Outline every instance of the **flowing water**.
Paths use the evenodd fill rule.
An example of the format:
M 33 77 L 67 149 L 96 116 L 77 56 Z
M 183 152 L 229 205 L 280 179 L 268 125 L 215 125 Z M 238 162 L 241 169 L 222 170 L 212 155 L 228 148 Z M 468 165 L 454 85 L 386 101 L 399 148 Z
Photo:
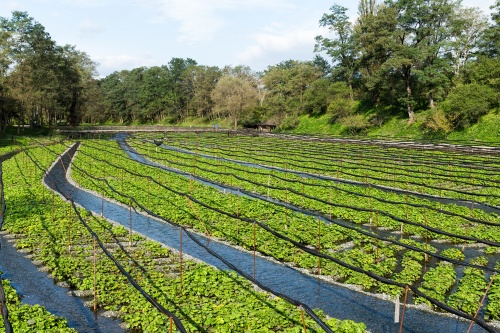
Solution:
M 365 322 L 369 330 L 374 333 L 394 333 L 399 332 L 399 324 L 394 323 L 394 302 L 380 299 L 370 295 L 324 281 L 283 265 L 259 257 L 255 258 L 251 253 L 244 252 L 229 246 L 201 236 L 196 236 L 203 242 L 220 255 L 225 258 L 247 274 L 254 275 L 259 282 L 276 291 L 287 295 L 313 308 L 319 308 L 332 317 Z M 78 204 L 87 209 L 110 220 L 128 227 L 130 222 L 130 213 L 128 207 L 108 201 L 88 191 L 76 188 L 66 178 L 65 170 L 70 162 L 70 156 L 66 152 L 62 158 L 63 163 L 56 163 L 49 173 L 46 178 L 46 184 L 53 187 L 63 196 L 70 196 Z M 407 307 L 405 314 L 403 331 L 409 333 L 426 333 L 430 332 L 451 333 L 467 332 L 469 323 L 455 318 L 426 311 L 413 307 Z M 137 212 L 132 212 L 133 230 L 175 249 L 179 249 L 180 245 L 179 229 L 164 222 L 146 216 Z M 225 265 L 205 251 L 184 235 L 182 243 L 183 252 L 221 269 L 228 269 Z M 470 332 L 484 332 L 476 324 Z

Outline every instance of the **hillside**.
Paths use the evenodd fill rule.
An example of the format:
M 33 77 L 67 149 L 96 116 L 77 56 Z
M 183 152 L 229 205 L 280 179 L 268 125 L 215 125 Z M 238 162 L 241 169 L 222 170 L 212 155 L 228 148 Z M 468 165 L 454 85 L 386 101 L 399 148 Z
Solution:
M 424 133 L 421 126 L 426 113 L 417 114 L 417 121 L 412 124 L 408 124 L 408 119 L 404 117 L 392 117 L 379 127 L 372 127 L 357 136 L 376 137 L 399 138 L 426 139 L 446 140 L 485 141 L 498 143 L 500 140 L 500 110 L 492 110 L 490 113 L 480 118 L 478 122 L 467 129 L 450 132 L 448 135 L 431 135 Z M 314 117 L 307 115 L 303 115 L 299 117 L 299 123 L 296 128 L 286 132 L 296 134 L 305 134 L 312 135 L 319 134 L 326 135 L 345 136 L 354 134 L 348 132 L 345 127 L 337 123 L 330 123 L 331 115 L 325 114 L 318 117 Z

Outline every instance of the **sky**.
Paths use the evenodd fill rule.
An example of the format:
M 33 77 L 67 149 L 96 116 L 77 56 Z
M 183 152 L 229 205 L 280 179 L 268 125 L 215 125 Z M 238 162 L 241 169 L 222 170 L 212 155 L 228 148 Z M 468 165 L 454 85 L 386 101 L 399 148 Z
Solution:
M 0 0 L 0 16 L 9 18 L 14 10 L 25 11 L 44 27 L 58 45 L 70 44 L 86 54 L 98 64 L 97 70 L 100 77 L 125 69 L 166 65 L 173 58 L 191 58 L 201 65 L 224 67 L 228 65 L 245 65 L 258 72 L 288 59 L 308 61 L 314 58 L 315 35 L 332 37 L 327 28 L 318 27 L 321 17 L 334 3 L 348 8 L 348 15 L 355 21 L 358 1 L 348 0 L 159 0 Z M 495 0 L 463 0 L 463 6 L 478 7 L 489 17 L 489 6 L 493 5 Z

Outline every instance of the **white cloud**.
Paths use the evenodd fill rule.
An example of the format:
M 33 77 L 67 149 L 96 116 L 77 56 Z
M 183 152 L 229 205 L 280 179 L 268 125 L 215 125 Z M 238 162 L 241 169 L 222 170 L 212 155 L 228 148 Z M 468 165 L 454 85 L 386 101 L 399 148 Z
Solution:
M 3 5 L 6 9 L 10 12 L 18 10 L 22 10 L 22 4 L 16 1 L 10 1 Z
M 289 8 L 293 7 L 284 0 L 276 0 L 272 1 L 266 0 L 256 0 L 252 1 L 242 0 L 149 0 L 149 3 L 159 9 L 160 16 L 169 18 L 180 23 L 178 40 L 189 44 L 193 44 L 204 41 L 211 41 L 219 30 L 227 25 L 226 13 L 222 14 L 221 12 L 238 11 L 252 9 L 260 9 L 264 10 Z
M 98 71 L 99 71 L 101 77 L 105 76 L 110 74 L 118 68 L 123 69 L 128 69 L 128 70 L 144 66 L 148 67 L 152 66 L 156 64 L 156 62 L 151 55 L 138 56 L 134 56 L 125 54 L 110 56 L 98 56 L 93 58 L 99 65 Z
M 490 16 L 491 11 L 489 7 L 493 5 L 494 5 L 495 1 L 493 0 L 483 0 L 479 1 L 475 0 L 464 0 L 462 3 L 463 6 L 468 7 L 474 7 L 479 8 L 487 17 L 491 17 Z
M 92 35 L 103 32 L 104 31 L 103 27 L 99 24 L 90 20 L 86 19 L 88 20 L 84 20 L 79 23 L 79 32 L 85 35 L 85 36 Z
M 316 35 L 326 34 L 327 29 L 321 28 L 309 28 L 293 27 L 295 28 L 285 27 L 277 30 L 278 24 L 264 28 L 263 32 L 252 35 L 251 39 L 255 41 L 252 45 L 248 45 L 243 51 L 237 54 L 236 58 L 239 63 L 248 63 L 266 58 L 271 54 L 282 54 L 286 59 L 297 54 L 310 54 L 312 58 Z
M 93 7 L 100 7 L 116 5 L 120 5 L 123 3 L 116 0 L 59 0 L 60 3 L 64 5 L 68 5 L 82 7 L 86 8 Z

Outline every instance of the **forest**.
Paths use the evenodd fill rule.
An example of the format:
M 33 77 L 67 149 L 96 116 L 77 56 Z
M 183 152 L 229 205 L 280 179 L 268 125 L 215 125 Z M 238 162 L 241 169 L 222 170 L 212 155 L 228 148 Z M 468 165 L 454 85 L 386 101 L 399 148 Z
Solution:
M 417 114 L 425 111 L 421 129 L 433 133 L 444 133 L 468 127 L 497 106 L 500 88 L 500 0 L 496 1 L 489 16 L 477 9 L 465 7 L 457 0 L 359 0 L 357 20 L 352 21 L 346 13 L 347 8 L 334 4 L 318 20 L 318 25 L 329 29 L 329 35 L 315 37 L 315 58 L 307 61 L 289 59 L 267 67 L 263 72 L 257 72 L 244 65 L 219 67 L 199 64 L 192 58 L 172 58 L 167 64 L 114 72 L 104 78 L 97 75 L 98 65 L 84 52 L 71 45 L 58 45 L 43 26 L 25 12 L 14 11 L 10 18 L 0 17 L 0 125 L 2 133 L 9 126 L 42 126 L 51 128 L 62 125 L 97 124 L 175 124 L 189 118 L 199 118 L 212 123 L 224 121 L 234 127 L 252 127 L 264 122 L 277 125 L 279 130 L 289 130 L 297 126 L 300 115 L 330 115 L 332 123 L 342 124 L 351 133 L 361 133 L 368 128 L 381 125 L 391 117 L 405 117 L 409 123 L 415 122 Z

